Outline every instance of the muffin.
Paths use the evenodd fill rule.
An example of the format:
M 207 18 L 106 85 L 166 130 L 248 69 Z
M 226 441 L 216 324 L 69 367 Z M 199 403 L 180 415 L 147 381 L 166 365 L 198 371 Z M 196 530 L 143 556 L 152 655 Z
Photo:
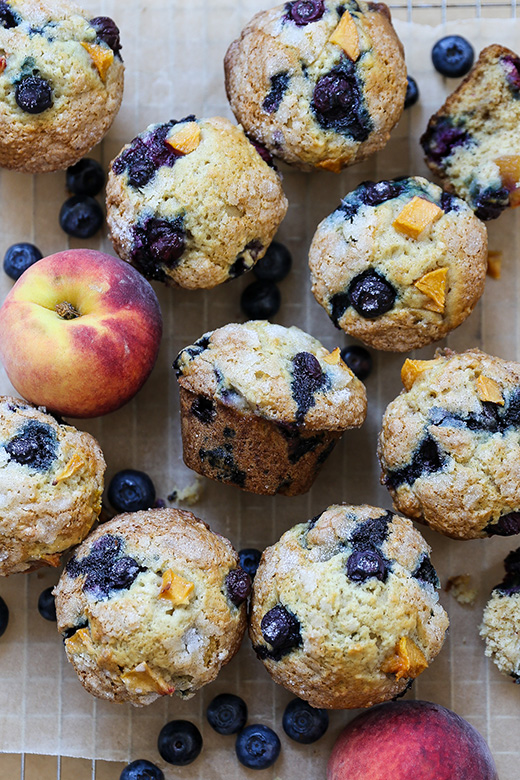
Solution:
M 97 528 L 83 543 L 69 560 L 55 590 L 58 629 L 64 635 L 66 654 L 87 691 L 98 697 L 114 701 L 128 701 L 137 706 L 149 704 L 161 696 L 177 693 L 181 698 L 189 698 L 201 687 L 215 678 L 222 666 L 230 660 L 239 648 L 246 626 L 245 602 L 250 588 L 249 576 L 238 566 L 238 557 L 230 542 L 189 512 L 175 509 L 153 509 L 119 516 Z
M 390 491 L 397 510 L 443 534 L 458 539 L 472 539 L 495 535 L 508 536 L 520 532 L 520 364 L 490 356 L 475 348 L 459 354 L 448 350 L 438 351 L 434 360 L 405 360 L 401 374 L 405 390 L 385 409 L 379 439 L 378 452 L 382 470 L 382 481 Z
M 407 80 L 402 46 L 391 24 L 389 10 L 385 4 L 351 0 L 340 4 L 332 0 L 295 0 L 257 14 L 228 49 L 225 59 L 226 90 L 233 112 L 247 133 L 277 157 L 306 170 L 322 168 L 338 172 L 345 166 L 359 162 L 385 146 L 391 131 L 403 112 Z
M 438 579 L 429 557 L 430 548 L 409 520 L 372 506 L 352 506 L 332 505 L 320 515 L 287 531 L 277 543 L 264 552 L 253 583 L 250 635 L 255 651 L 274 680 L 314 706 L 337 709 L 367 707 L 403 694 L 421 672 L 426 669 L 441 649 L 448 624 L 447 614 L 438 603 Z
M 316 339 L 295 327 L 287 328 L 264 321 L 251 321 L 243 324 L 229 324 L 205 335 L 194 344 L 181 351 L 174 364 L 180 389 L 183 454 L 186 465 L 203 475 L 254 493 L 296 495 L 307 491 L 344 430 L 362 425 L 366 414 L 366 395 L 364 386 L 341 359 L 339 347 L 330 352 Z
M 42 566 L 59 566 L 61 553 L 82 541 L 98 517 L 101 509 L 105 463 L 100 447 L 92 436 L 57 420 L 43 410 L 20 399 L 3 396 L 0 400 L 0 544 L 0 575 L 33 570 Z
M 68 0 L 3 0 L 0 4 L 0 166 L 24 172 L 34 173 L 59 170 L 75 163 L 100 141 L 109 128 L 120 106 L 123 90 L 124 68 L 120 54 L 119 29 L 109 17 L 89 18 L 89 14 Z
M 483 293 L 487 267 L 487 230 L 463 200 L 442 191 L 440 187 L 420 177 L 405 177 L 391 181 L 364 182 L 343 199 L 339 207 L 318 226 L 311 245 L 309 257 L 313 294 L 337 327 L 378 349 L 394 351 L 405 351 L 420 347 L 442 338 L 466 319 Z
M 520 140 L 518 136 L 518 126 L 520 122 L 520 57 L 503 46 L 493 45 L 484 49 L 470 73 L 440 109 L 431 118 L 421 141 L 429 168 L 441 177 L 444 186 L 452 192 L 465 199 L 481 220 L 490 220 L 498 217 L 504 209 L 520 205 Z
M 520 548 L 509 553 L 504 562 L 506 573 L 503 581 L 493 589 L 491 596 L 484 610 L 483 621 L 480 630 L 480 634 L 485 641 L 486 647 L 485 654 L 492 659 L 501 672 L 513 678 L 516 683 L 520 683 Z
M 210 288 L 241 275 L 252 268 L 257 260 L 263 256 L 287 210 L 287 202 L 282 189 L 280 177 L 249 141 L 241 128 L 220 117 L 197 120 L 193 115 L 180 120 L 151 126 L 124 148 L 111 164 L 107 187 L 107 221 L 114 248 L 121 258 L 132 263 L 147 278 L 186 288 Z

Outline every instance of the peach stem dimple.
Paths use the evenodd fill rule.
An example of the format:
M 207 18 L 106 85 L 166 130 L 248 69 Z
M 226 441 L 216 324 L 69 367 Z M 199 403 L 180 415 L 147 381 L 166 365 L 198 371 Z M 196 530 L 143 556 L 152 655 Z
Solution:
M 55 310 L 58 315 L 63 319 L 68 320 L 74 319 L 79 317 L 80 315 L 79 311 L 68 301 L 63 301 L 55 305 Z

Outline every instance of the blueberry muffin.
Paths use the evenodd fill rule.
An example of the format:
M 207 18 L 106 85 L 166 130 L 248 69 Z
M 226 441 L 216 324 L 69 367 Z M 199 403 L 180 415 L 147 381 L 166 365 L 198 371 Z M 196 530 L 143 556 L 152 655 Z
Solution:
M 495 535 L 508 536 L 520 532 L 520 364 L 490 356 L 475 348 L 459 354 L 446 350 L 438 352 L 433 360 L 405 360 L 401 374 L 405 390 L 387 407 L 383 418 L 378 450 L 382 471 L 382 481 L 391 493 L 396 509 L 446 535 L 458 539 L 472 539 Z
M 107 219 L 114 248 L 121 258 L 132 263 L 147 278 L 186 288 L 210 288 L 241 275 L 252 268 L 257 260 L 263 256 L 287 210 L 287 203 L 278 174 L 246 137 L 242 129 L 220 117 L 198 120 L 190 116 L 180 120 L 152 126 L 127 145 L 111 164 L 107 187 Z
M 448 624 L 447 614 L 438 603 L 438 579 L 429 557 L 430 548 L 409 520 L 372 506 L 333 505 L 318 516 L 287 531 L 276 544 L 265 551 L 254 579 L 250 631 L 254 649 L 274 680 L 314 706 L 337 709 L 365 707 L 396 697 L 405 692 L 419 674 L 426 669 L 441 649 Z
M 207 477 L 234 485 L 254 493 L 295 495 L 307 491 L 344 430 L 362 425 L 366 414 L 366 395 L 364 386 L 341 359 L 339 347 L 330 352 L 316 339 L 295 327 L 287 328 L 264 321 L 251 321 L 244 324 L 229 324 L 204 336 L 181 352 L 174 363 L 180 388 L 182 437 L 184 461 L 191 468 Z
M 85 538 L 100 512 L 105 464 L 101 449 L 93 437 L 57 420 L 43 410 L 19 399 L 3 396 L 0 402 L 0 575 L 33 570 L 41 566 L 58 566 L 63 552 Z
M 518 135 L 520 120 L 520 57 L 503 46 L 492 45 L 482 51 L 477 62 L 467 77 L 439 110 L 431 118 L 421 141 L 429 168 L 441 177 L 444 186 L 452 192 L 465 199 L 481 220 L 490 220 L 498 217 L 504 209 L 520 205 L 520 139 Z
M 520 548 L 509 553 L 504 562 L 506 573 L 502 582 L 493 589 L 491 596 L 485 608 L 480 633 L 486 644 L 485 654 L 493 660 L 501 672 L 513 678 L 516 683 L 520 683 Z
M 221 667 L 230 660 L 239 648 L 246 626 L 246 601 L 250 587 L 249 575 L 238 566 L 238 556 L 228 540 L 213 531 L 190 512 L 174 509 L 152 509 L 119 516 L 97 528 L 83 543 L 69 560 L 55 590 L 58 629 L 64 636 L 66 653 L 84 687 L 95 696 L 114 701 L 128 701 L 137 706 L 149 704 L 159 697 L 176 693 L 182 698 L 189 698 L 201 687 L 215 678 Z
M 352 0 L 340 3 L 335 0 L 294 0 L 256 15 L 229 48 L 225 58 L 226 89 L 233 112 L 248 134 L 277 157 L 306 170 L 322 168 L 338 172 L 345 166 L 359 162 L 385 146 L 391 131 L 403 112 L 407 80 L 402 46 L 392 26 L 388 8 L 385 4 Z
M 120 106 L 123 90 L 124 68 L 120 54 L 119 30 L 111 18 L 101 16 L 90 19 L 87 13 L 68 0 L 0 0 L 0 166 L 30 173 L 60 170 L 75 163 L 100 141 L 109 128 Z
M 420 177 L 407 177 L 391 181 L 364 182 L 344 198 L 338 208 L 319 225 L 312 242 L 309 258 L 313 293 L 337 327 L 378 349 L 404 351 L 420 347 L 442 338 L 469 315 L 483 292 L 487 267 L 487 231 L 465 202 Z

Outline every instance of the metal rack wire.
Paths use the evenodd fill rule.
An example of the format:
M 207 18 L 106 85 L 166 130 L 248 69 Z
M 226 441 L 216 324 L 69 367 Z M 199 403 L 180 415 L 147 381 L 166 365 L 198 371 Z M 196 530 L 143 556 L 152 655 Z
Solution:
M 124 764 L 104 761 L 48 756 L 5 754 L 0 754 L 0 780 L 61 780 L 116 780 Z M 434 24 L 441 24 L 461 18 L 486 18 L 496 17 L 516 19 L 519 0 L 471 0 L 463 1 L 439 0 L 439 2 L 415 2 L 411 0 L 404 2 L 393 2 L 386 0 L 395 18 L 411 22 Z

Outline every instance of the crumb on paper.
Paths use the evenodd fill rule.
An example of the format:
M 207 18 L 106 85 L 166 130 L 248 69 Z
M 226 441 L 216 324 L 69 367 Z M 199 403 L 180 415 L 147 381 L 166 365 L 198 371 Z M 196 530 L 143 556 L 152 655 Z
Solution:
M 445 586 L 445 591 L 450 592 L 457 601 L 459 603 L 463 605 L 471 605 L 475 602 L 478 592 L 477 588 L 473 587 L 472 582 L 472 578 L 470 574 L 461 574 L 449 578 Z
M 500 279 L 501 275 L 501 268 L 503 260 L 503 251 L 488 250 L 488 260 L 487 273 L 491 278 L 496 279 Z
M 203 493 L 204 485 L 202 477 L 196 476 L 195 481 L 184 488 L 180 488 L 175 486 L 171 493 L 167 496 L 168 502 L 175 502 L 184 503 L 191 506 L 197 503 L 201 498 Z

